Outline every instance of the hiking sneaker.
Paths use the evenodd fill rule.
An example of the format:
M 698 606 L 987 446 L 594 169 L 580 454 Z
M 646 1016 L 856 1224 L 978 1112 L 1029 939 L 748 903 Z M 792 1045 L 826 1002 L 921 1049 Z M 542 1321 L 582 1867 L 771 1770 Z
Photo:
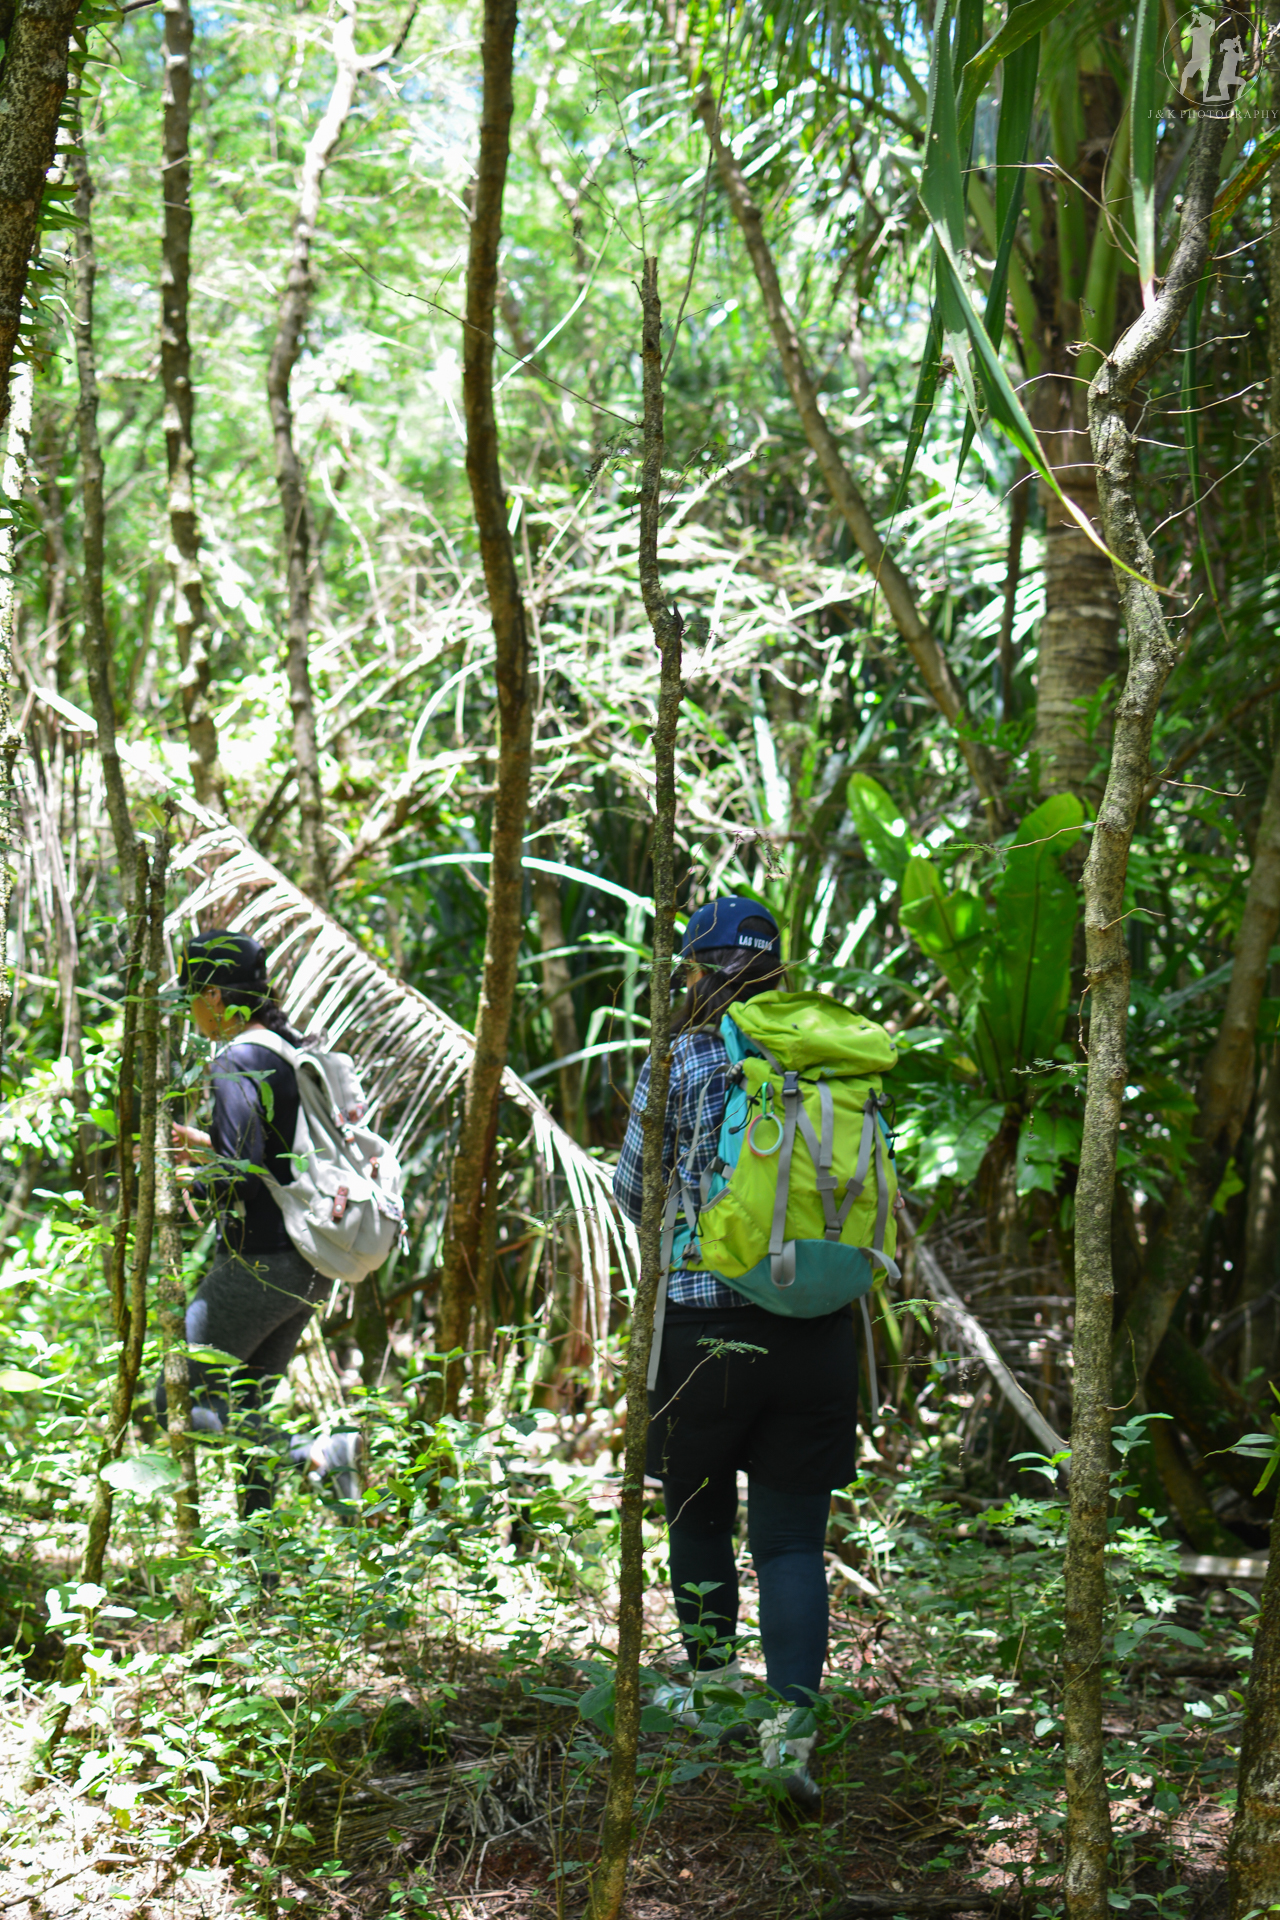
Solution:
M 681 1725 L 696 1730 L 708 1721 L 702 1697 L 706 1689 L 713 1686 L 727 1688 L 740 1696 L 745 1694 L 748 1682 L 736 1658 L 724 1666 L 716 1668 L 705 1668 L 684 1678 L 661 1682 L 651 1691 L 650 1704 L 665 1709 Z
M 786 1795 L 797 1813 L 807 1816 L 817 1815 L 821 1803 L 821 1792 L 810 1768 L 817 1737 L 816 1733 L 787 1738 L 786 1729 L 796 1710 L 790 1709 L 762 1723 L 759 1729 L 760 1747 L 764 1766 L 777 1776 L 777 1785 Z

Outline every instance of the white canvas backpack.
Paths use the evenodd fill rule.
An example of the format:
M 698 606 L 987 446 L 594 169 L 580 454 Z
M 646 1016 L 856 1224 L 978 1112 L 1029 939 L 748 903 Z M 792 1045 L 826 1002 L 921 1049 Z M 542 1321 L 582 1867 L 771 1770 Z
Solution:
M 274 1053 L 294 1068 L 300 1100 L 291 1155 L 295 1171 L 292 1184 L 282 1185 L 265 1169 L 259 1170 L 282 1216 L 289 1238 L 302 1257 L 322 1275 L 336 1281 L 356 1283 L 382 1264 L 398 1241 L 406 1251 L 402 1170 L 388 1142 L 362 1123 L 368 1104 L 350 1056 L 314 1048 L 298 1049 L 267 1028 L 254 1028 L 238 1038 Z

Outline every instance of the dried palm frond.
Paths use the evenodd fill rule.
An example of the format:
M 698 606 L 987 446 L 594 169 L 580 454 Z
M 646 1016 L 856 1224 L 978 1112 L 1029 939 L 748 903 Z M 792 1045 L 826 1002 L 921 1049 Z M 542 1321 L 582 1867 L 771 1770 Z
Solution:
M 289 1020 L 302 1030 L 323 1030 L 327 1045 L 349 1051 L 358 1066 L 379 1130 L 388 1135 L 401 1159 L 408 1158 L 437 1119 L 442 1103 L 461 1092 L 474 1046 L 473 1037 L 429 999 L 378 963 L 336 920 L 319 908 L 227 823 L 218 821 L 187 845 L 173 865 L 195 876 L 194 888 L 167 921 L 170 938 L 187 928 L 222 927 L 251 934 L 270 950 L 273 982 Z M 616 1259 L 628 1284 L 639 1264 L 635 1231 L 614 1209 L 608 1170 L 585 1151 L 556 1121 L 531 1088 L 508 1067 L 502 1081 L 503 1096 L 529 1118 L 533 1154 L 563 1181 L 581 1248 L 591 1308 L 593 1344 L 600 1353 L 608 1326 L 611 1263 Z

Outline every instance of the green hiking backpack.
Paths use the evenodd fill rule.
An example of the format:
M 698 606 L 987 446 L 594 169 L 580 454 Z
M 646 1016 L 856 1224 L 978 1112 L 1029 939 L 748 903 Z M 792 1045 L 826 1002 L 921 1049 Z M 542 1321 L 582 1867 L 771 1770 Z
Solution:
M 663 1279 L 656 1318 L 650 1385 L 655 1385 L 668 1275 L 675 1265 L 709 1271 L 757 1304 L 784 1316 L 816 1319 L 868 1294 L 877 1264 L 896 1280 L 894 1202 L 897 1186 L 889 1132 L 880 1111 L 881 1074 L 896 1065 L 896 1047 L 883 1028 L 823 993 L 772 991 L 737 1005 L 720 1025 L 732 1065 L 715 1161 L 694 1190 L 677 1173 L 667 1207 L 662 1248 Z M 703 1117 L 700 1101 L 688 1157 L 695 1153 Z

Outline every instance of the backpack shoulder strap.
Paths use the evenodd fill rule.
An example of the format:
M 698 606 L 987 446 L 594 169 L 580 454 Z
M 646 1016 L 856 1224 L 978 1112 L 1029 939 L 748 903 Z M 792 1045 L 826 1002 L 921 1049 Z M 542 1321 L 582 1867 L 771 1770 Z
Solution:
M 223 1050 L 224 1055 L 234 1046 L 241 1043 L 259 1046 L 274 1054 L 296 1068 L 300 1057 L 298 1050 L 280 1036 L 264 1026 L 236 1036 Z

